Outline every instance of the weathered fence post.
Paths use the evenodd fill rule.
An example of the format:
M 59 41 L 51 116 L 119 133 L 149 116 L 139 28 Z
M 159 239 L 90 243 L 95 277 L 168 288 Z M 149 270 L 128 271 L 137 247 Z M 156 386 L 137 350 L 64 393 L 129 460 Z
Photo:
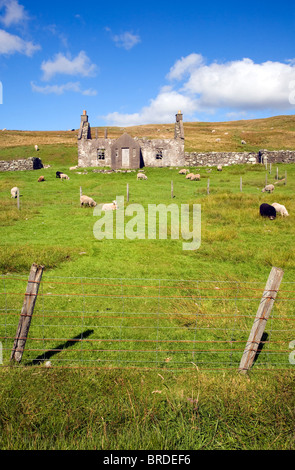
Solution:
M 10 359 L 19 362 L 21 361 L 25 346 L 33 313 L 35 305 L 37 298 L 39 287 L 42 277 L 44 267 L 33 264 L 30 272 L 26 291 L 22 309 L 14 343 Z
M 269 317 L 284 273 L 282 269 L 273 267 L 271 271 L 261 300 L 258 309 L 244 352 L 239 367 L 239 372 L 245 375 L 252 365 L 256 355 L 267 321 Z
M 277 166 L 276 171 L 276 180 L 278 180 L 279 179 L 278 168 Z

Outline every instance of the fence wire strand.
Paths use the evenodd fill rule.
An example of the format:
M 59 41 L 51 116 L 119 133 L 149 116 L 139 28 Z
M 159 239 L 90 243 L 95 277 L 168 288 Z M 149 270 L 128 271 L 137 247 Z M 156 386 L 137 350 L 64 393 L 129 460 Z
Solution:
M 98 278 L 76 277 L 52 277 L 44 272 L 22 361 L 25 365 L 41 364 L 50 360 L 52 365 L 76 367 L 143 367 L 170 370 L 185 370 L 189 368 L 217 369 L 238 368 L 261 299 L 272 299 L 272 291 L 265 293 L 265 283 L 209 280 Z M 289 345 L 295 338 L 294 311 L 295 283 L 283 281 L 258 349 L 254 364 L 254 368 L 294 368 L 289 359 L 290 351 Z M 8 365 L 28 281 L 24 276 L 8 274 L 2 276 L 0 296 L 0 338 L 3 354 L 3 364 Z

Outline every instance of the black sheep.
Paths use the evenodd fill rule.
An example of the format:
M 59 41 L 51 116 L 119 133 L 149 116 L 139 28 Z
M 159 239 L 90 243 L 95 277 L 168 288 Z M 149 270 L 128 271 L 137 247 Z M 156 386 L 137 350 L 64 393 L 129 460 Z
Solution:
M 264 203 L 260 205 L 260 215 L 264 217 L 268 217 L 271 221 L 272 220 L 276 218 L 276 210 L 273 206 L 266 203 Z
M 62 172 L 58 171 L 56 173 L 56 178 L 60 178 L 60 174 L 62 174 Z

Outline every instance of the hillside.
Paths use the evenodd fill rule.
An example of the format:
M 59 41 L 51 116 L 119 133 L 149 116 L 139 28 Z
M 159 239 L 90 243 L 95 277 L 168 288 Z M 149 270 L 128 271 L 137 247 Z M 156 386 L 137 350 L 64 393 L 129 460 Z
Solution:
M 279 116 L 263 119 L 222 122 L 184 122 L 185 140 L 185 148 L 187 152 L 234 151 L 257 151 L 263 148 L 270 150 L 295 149 L 295 115 L 290 116 Z M 77 140 L 77 131 L 26 131 L 6 130 L 0 132 L 0 149 L 24 146 L 30 147 L 36 144 L 40 147 L 46 145 L 59 145 L 76 146 Z M 129 127 L 125 128 L 115 127 L 108 128 L 108 137 L 117 139 L 125 129 L 133 137 L 160 138 L 174 138 L 174 124 L 154 124 Z M 104 127 L 92 128 L 92 136 L 94 137 L 97 128 L 99 137 L 104 135 Z M 246 145 L 241 144 L 241 140 L 246 141 Z M 3 159 L 7 158 L 4 151 Z M 217 143 L 216 139 L 221 139 Z

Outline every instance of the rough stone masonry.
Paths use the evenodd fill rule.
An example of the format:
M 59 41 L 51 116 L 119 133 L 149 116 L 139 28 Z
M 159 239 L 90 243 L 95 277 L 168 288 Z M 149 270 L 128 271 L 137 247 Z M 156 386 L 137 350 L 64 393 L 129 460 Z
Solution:
M 137 169 L 144 166 L 155 167 L 164 167 L 185 165 L 184 148 L 183 116 L 180 111 L 176 114 L 175 131 L 174 139 L 147 139 L 133 138 L 127 133 L 125 133 L 117 139 L 108 139 L 106 130 L 103 137 L 96 136 L 92 139 L 91 130 L 86 111 L 84 111 L 81 117 L 81 121 L 78 136 L 78 167 L 91 167 L 108 166 L 115 170 L 123 168 L 130 169 Z
M 39 158 L 35 157 L 30 157 L 32 158 L 6 161 L 0 161 L 0 171 L 4 172 L 5 171 L 18 171 L 35 170 L 43 168 L 43 166 L 42 162 Z

